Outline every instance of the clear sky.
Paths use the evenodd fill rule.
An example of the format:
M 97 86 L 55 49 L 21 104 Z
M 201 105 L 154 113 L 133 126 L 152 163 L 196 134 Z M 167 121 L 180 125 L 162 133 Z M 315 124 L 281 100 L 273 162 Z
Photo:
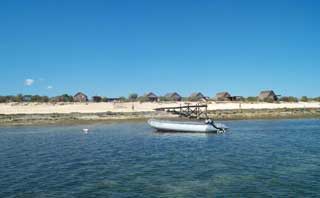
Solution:
M 150 91 L 160 94 L 176 91 L 186 96 L 195 91 L 200 91 L 209 97 L 220 91 L 228 91 L 234 95 L 257 95 L 260 90 L 271 89 L 282 95 L 307 96 L 320 96 L 320 1 L 272 0 L 261 1 L 197 0 L 113 0 L 90 1 L 70 0 L 30 0 L 26 1 L 14 0 L 0 0 L 0 95 L 15 94 L 38 94 L 51 96 L 66 93 L 73 94 L 79 90 L 91 96 L 97 94 L 111 97 L 124 96 L 134 92 L 141 94 Z

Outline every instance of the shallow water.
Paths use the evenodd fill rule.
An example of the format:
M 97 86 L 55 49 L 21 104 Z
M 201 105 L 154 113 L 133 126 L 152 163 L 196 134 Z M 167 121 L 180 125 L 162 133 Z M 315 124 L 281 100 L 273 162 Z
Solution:
M 9 127 L 0 127 L 0 197 L 177 197 L 263 197 L 268 196 L 313 197 L 320 196 L 320 120 L 288 120 L 274 121 L 230 121 L 226 123 L 232 130 L 222 135 L 193 134 L 179 133 L 156 133 L 144 123 L 127 123 L 66 126 Z M 90 128 L 89 134 L 84 134 L 81 128 Z

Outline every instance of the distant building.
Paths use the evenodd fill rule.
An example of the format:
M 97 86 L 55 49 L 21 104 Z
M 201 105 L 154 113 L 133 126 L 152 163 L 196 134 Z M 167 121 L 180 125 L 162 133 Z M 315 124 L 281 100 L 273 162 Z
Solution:
M 144 95 L 144 96 L 147 100 L 148 101 L 153 102 L 157 102 L 159 99 L 157 95 L 152 92 L 150 92 Z
M 215 100 L 220 101 L 232 101 L 233 99 L 233 97 L 227 92 L 220 92 L 216 94 L 215 99 Z
M 258 97 L 259 100 L 262 101 L 270 100 L 271 101 L 277 101 L 278 99 L 278 94 L 277 96 L 273 90 L 267 90 L 265 91 L 261 91 Z
M 169 93 L 165 95 L 166 100 L 171 101 L 181 101 L 182 99 L 182 97 L 176 92 L 171 92 L 173 93 Z
M 208 98 L 204 96 L 201 92 L 195 92 L 194 94 L 193 92 L 189 98 L 189 100 L 194 101 L 206 101 Z
M 219 92 L 219 94 L 218 92 L 214 98 L 217 101 L 239 101 L 243 100 L 243 97 L 241 96 L 232 96 L 230 93 L 226 92 Z
M 102 97 L 100 96 L 93 96 L 92 99 L 93 102 L 102 102 Z
M 74 102 L 87 102 L 88 100 L 87 94 L 86 96 L 85 94 L 81 92 L 77 92 L 79 93 L 75 94 L 73 98 L 74 98 Z

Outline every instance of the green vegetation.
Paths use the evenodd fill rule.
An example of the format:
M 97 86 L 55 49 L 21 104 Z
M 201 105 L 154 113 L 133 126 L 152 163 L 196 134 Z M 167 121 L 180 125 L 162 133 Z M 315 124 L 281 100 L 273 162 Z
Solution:
M 170 101 L 170 99 L 164 96 L 160 96 L 159 100 L 160 98 L 160 101 L 165 101 L 163 102 Z
M 134 93 L 133 93 L 129 95 L 128 98 L 130 101 L 136 101 L 138 98 L 138 94 Z
M 128 100 L 126 97 L 122 96 L 118 99 L 122 102 L 127 102 Z
M 141 96 L 136 99 L 140 102 L 145 102 L 149 101 L 148 97 L 144 96 Z
M 181 101 L 186 102 L 188 102 L 188 97 L 182 97 Z
M 19 94 L 15 96 L 8 95 L 10 96 L 0 96 L 0 103 L 17 102 L 47 102 L 49 101 L 49 97 L 45 96 L 33 95 L 25 95 Z
M 245 99 L 245 101 L 250 102 L 257 102 L 258 101 L 258 97 L 250 97 L 252 96 L 248 97 Z
M 301 102 L 308 102 L 310 99 L 306 96 L 302 96 L 300 99 Z
M 188 97 L 188 101 L 190 101 L 194 102 L 199 101 L 199 98 L 198 97 L 194 97 L 190 96 L 192 97 Z
M 63 94 L 62 96 L 63 102 L 73 102 L 74 101 L 73 96 L 67 94 Z
M 40 102 L 38 103 L 47 102 L 74 102 L 74 99 L 72 95 L 65 94 L 49 98 L 48 96 L 32 95 L 28 95 L 18 94 L 15 95 L 0 96 L 0 103 L 18 102 Z M 138 101 L 141 102 L 147 102 L 151 99 L 145 96 L 139 96 L 135 93 L 131 93 L 128 97 L 112 98 L 108 99 L 107 97 L 99 96 L 93 96 L 91 101 L 96 102 L 107 102 L 111 101 L 130 102 Z M 278 100 L 284 102 L 297 102 L 299 101 L 304 102 L 308 102 L 315 101 L 320 102 L 320 97 L 310 98 L 306 96 L 302 96 L 299 100 L 297 97 L 289 96 L 283 96 Z M 237 101 L 250 102 L 255 102 L 259 101 L 258 97 L 253 97 L 251 96 L 246 98 L 242 97 L 237 97 Z M 182 97 L 181 101 L 187 102 L 191 101 L 195 102 L 200 100 L 196 97 Z M 170 101 L 172 100 L 164 96 L 159 96 L 160 101 Z M 267 99 L 263 100 L 270 103 L 277 102 L 272 99 Z
M 101 102 L 108 102 L 108 98 L 106 97 L 102 97 Z
M 320 102 L 320 97 L 317 97 L 312 100 L 319 102 Z
M 280 101 L 285 102 L 298 102 L 299 101 L 298 98 L 291 96 L 283 96 L 285 97 L 281 97 L 280 100 Z
M 246 101 L 246 98 L 241 96 L 237 97 L 236 97 L 235 101 L 239 101 L 244 102 Z
M 98 96 L 93 96 L 92 99 L 93 102 L 102 102 L 102 97 Z
M 273 99 L 271 98 L 267 98 L 263 100 L 263 102 L 272 103 L 277 102 Z
M 44 96 L 35 95 L 31 96 L 31 102 L 49 102 L 49 97 L 45 96 Z

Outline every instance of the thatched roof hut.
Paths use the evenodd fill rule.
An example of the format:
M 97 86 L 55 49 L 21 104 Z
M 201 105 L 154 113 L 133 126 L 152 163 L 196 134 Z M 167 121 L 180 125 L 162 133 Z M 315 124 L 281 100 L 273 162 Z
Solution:
M 165 95 L 166 100 L 171 101 L 181 101 L 182 99 L 182 97 L 176 92 L 171 92 L 173 93 L 169 93 Z
M 88 100 L 87 94 L 86 96 L 85 94 L 81 92 L 77 92 L 79 93 L 75 94 L 73 98 L 74 98 L 74 102 L 87 102 Z
M 159 99 L 157 95 L 152 92 L 150 92 L 144 95 L 144 96 L 148 101 L 153 102 L 157 102 Z
M 218 101 L 229 101 L 233 100 L 233 97 L 227 92 L 220 92 L 216 94 L 215 99 Z
M 201 92 L 195 92 L 190 95 L 189 100 L 194 101 L 208 100 L 207 99 Z
M 273 101 L 277 101 L 278 99 L 278 97 L 273 90 L 267 90 L 265 91 L 261 91 L 258 97 L 259 100 L 262 101 L 270 100 Z

